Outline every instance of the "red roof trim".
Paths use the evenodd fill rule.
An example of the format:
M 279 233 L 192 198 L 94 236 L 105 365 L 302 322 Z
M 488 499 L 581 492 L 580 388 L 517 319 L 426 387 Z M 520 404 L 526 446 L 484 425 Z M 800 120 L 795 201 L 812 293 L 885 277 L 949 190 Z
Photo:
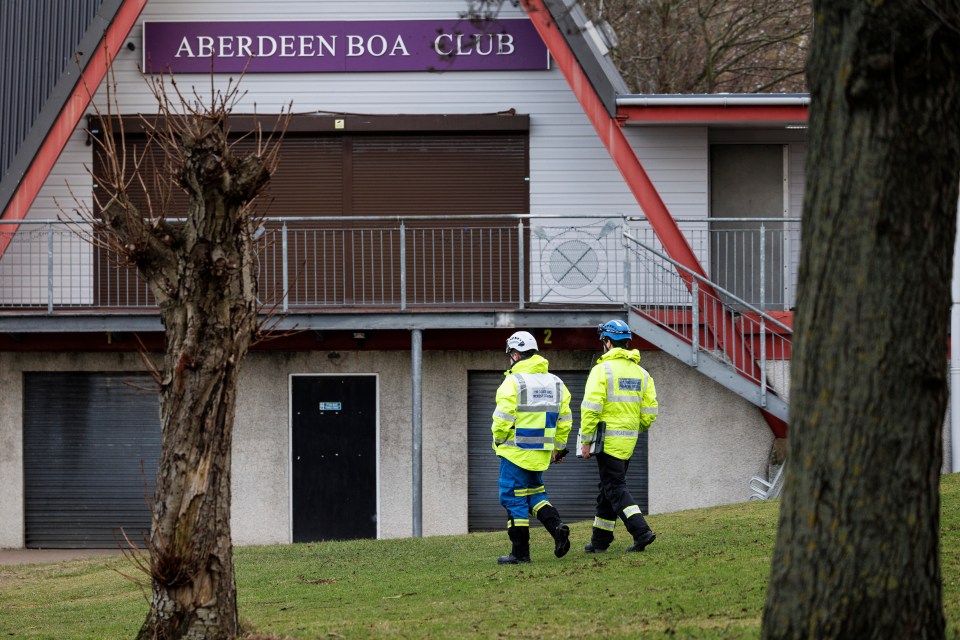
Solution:
M 700 105 L 692 106 L 671 105 L 667 106 L 618 106 L 617 115 L 620 120 L 629 123 L 654 122 L 671 122 L 675 123 L 696 122 L 789 122 L 806 123 L 808 115 L 808 107 L 787 105 L 763 106 L 708 106 Z
M 24 219 L 91 101 L 93 93 L 100 84 L 147 3 L 147 0 L 126 0 L 120 7 L 97 48 L 89 60 L 63 109 L 54 123 L 0 218 L 17 221 Z M 0 237 L 0 257 L 4 253 L 18 225 L 4 225 Z

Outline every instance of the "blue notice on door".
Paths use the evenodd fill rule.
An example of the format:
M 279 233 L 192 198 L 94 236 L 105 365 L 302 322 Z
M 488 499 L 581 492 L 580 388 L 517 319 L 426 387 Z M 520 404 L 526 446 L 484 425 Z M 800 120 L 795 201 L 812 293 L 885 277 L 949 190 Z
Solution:
M 319 402 L 319 411 L 342 411 L 342 402 Z

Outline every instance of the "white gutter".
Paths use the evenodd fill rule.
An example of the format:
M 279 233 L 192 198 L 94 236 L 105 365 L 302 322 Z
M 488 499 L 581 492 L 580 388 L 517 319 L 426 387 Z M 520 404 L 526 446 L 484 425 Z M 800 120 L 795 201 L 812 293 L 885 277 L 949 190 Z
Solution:
M 809 106 L 810 100 L 809 94 L 658 94 L 622 95 L 617 96 L 616 102 L 618 106 L 658 107 L 677 106 L 720 106 L 724 107 L 743 106 Z
M 952 473 L 960 473 L 960 405 L 960 361 L 960 233 L 956 233 L 954 254 L 952 289 L 951 322 L 951 329 L 950 333 L 951 343 L 950 370 L 950 403 L 951 463 Z M 960 218 L 960 200 L 958 200 L 958 218 Z

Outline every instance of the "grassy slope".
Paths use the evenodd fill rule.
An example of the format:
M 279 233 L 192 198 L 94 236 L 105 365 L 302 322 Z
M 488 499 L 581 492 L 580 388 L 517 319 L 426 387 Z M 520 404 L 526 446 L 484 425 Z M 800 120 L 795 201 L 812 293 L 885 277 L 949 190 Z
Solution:
M 494 559 L 509 548 L 504 532 L 418 539 L 338 542 L 236 549 L 240 614 L 246 627 L 269 637 L 320 638 L 668 638 L 758 638 L 779 502 L 755 502 L 650 517 L 659 539 L 642 555 L 621 552 L 628 543 L 622 532 L 609 553 L 590 557 L 580 550 L 589 535 L 588 522 L 572 526 L 574 546 L 567 558 L 553 558 L 551 540 L 541 528 L 533 529 L 532 565 L 500 567 Z M 132 638 L 147 610 L 140 587 L 120 574 L 138 575 L 126 560 L 97 558 L 52 565 L 0 567 L 0 638 Z M 943 478 L 942 550 L 945 606 L 949 622 L 949 637 L 960 637 L 960 474 Z

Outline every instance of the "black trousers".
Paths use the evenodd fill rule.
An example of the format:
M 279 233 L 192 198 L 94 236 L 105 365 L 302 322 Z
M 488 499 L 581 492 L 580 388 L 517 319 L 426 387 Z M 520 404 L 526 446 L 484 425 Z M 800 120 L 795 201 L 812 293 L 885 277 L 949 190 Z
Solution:
M 635 538 L 649 530 L 649 526 L 638 509 L 631 516 L 624 516 L 623 509 L 638 505 L 627 487 L 626 476 L 630 461 L 620 459 L 604 453 L 594 455 L 597 461 L 600 479 L 597 501 L 596 517 L 602 520 L 614 522 L 618 516 L 622 519 L 629 533 Z M 613 531 L 594 526 L 592 533 L 592 540 L 595 546 L 607 547 L 614 538 Z

